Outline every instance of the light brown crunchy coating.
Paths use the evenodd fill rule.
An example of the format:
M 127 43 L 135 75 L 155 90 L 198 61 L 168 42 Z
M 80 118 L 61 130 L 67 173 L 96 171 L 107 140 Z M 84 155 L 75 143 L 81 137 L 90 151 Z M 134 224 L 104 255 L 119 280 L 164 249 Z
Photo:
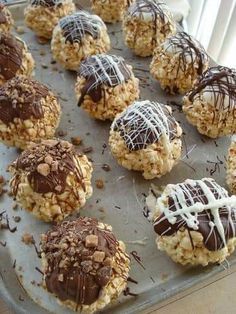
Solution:
M 236 195 L 236 137 L 234 136 L 231 144 L 228 151 L 227 164 L 227 172 L 226 181 L 228 185 L 231 192 L 232 193 Z
M 1 99 L 0 100 L 0 138 L 3 143 L 9 146 L 14 146 L 23 149 L 25 149 L 29 143 L 43 139 L 53 138 L 60 119 L 61 109 L 57 99 L 53 93 L 44 85 L 34 80 L 21 76 L 9 80 L 4 86 L 0 88 Z
M 69 16 L 61 20 L 54 30 L 51 45 L 52 54 L 54 59 L 60 63 L 65 69 L 72 70 L 76 71 L 78 68 L 82 60 L 91 55 L 107 52 L 110 48 L 110 39 L 105 25 L 99 17 L 94 15 L 91 15 L 84 11 L 81 11 L 81 13 L 77 12 L 76 14 Z M 90 34 L 86 29 L 88 26 L 89 28 Z
M 52 33 L 59 20 L 63 17 L 73 13 L 76 9 L 75 5 L 72 0 L 64 0 L 53 6 L 45 6 L 33 4 L 29 4 L 25 9 L 24 13 L 25 17 L 25 23 L 29 28 L 35 32 L 37 36 L 49 39 L 52 37 Z
M 13 21 L 12 15 L 8 8 L 4 6 L 5 5 L 1 3 L 0 6 L 0 31 L 5 33 L 10 32 L 11 29 L 14 24 L 14 19 Z
M 155 48 L 159 46 L 166 38 L 176 32 L 176 26 L 171 13 L 163 2 L 142 0 L 136 0 L 136 2 L 128 8 L 123 20 L 123 31 L 126 45 L 133 51 L 136 55 L 144 57 L 151 56 L 153 53 Z
M 36 217 L 47 222 L 50 221 L 61 221 L 70 214 L 80 209 L 85 203 L 87 198 L 91 197 L 92 191 L 91 182 L 92 166 L 85 155 L 82 155 L 75 152 L 73 145 L 65 141 L 55 140 L 47 140 L 37 144 L 32 144 L 27 150 L 23 152 L 13 164 L 10 169 L 13 176 L 10 183 L 13 194 L 22 207 L 33 213 Z
M 93 100 L 89 95 L 85 95 L 83 103 L 81 104 L 81 108 L 83 109 L 93 118 L 101 120 L 113 120 L 117 114 L 121 112 L 128 106 L 132 103 L 139 98 L 139 80 L 133 76 L 127 81 L 114 87 L 104 86 L 101 88 L 103 89 L 102 98 L 97 102 L 93 101 Z M 86 79 L 78 76 L 77 81 L 75 87 L 75 91 L 77 99 L 80 99 L 81 95 L 81 91 L 85 85 Z
M 44 284 L 48 291 L 54 294 L 57 298 L 60 304 L 70 308 L 75 311 L 82 313 L 93 313 L 102 309 L 111 302 L 115 302 L 121 292 L 125 289 L 127 282 L 130 260 L 128 256 L 125 252 L 125 244 L 121 241 L 117 241 L 112 231 L 112 227 L 102 223 L 93 218 L 82 217 L 73 221 L 66 221 L 61 224 L 56 226 L 41 237 L 42 259 L 42 269 L 44 273 Z M 66 285 L 69 289 L 64 289 Z
M 162 88 L 169 93 L 174 94 L 178 93 L 183 94 L 191 89 L 198 78 L 208 67 L 209 63 L 209 59 L 203 47 L 194 39 L 189 35 L 184 32 L 178 32 L 177 34 L 170 37 L 163 43 L 155 49 L 152 61 L 150 65 L 150 71 L 153 77 L 158 80 Z
M 136 0 L 91 0 L 92 4 L 92 11 L 103 19 L 104 22 L 111 23 L 115 23 L 123 20 L 123 17 L 125 12 L 129 5 L 135 1 Z

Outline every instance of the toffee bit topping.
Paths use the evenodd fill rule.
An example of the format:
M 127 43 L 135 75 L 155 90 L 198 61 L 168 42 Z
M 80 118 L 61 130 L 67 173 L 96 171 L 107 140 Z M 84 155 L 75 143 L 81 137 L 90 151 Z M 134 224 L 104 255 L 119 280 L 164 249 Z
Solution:
M 8 22 L 7 19 L 6 13 L 4 9 L 5 8 L 4 4 L 0 3 L 0 24 L 6 24 Z
M 40 193 L 44 193 L 53 192 L 57 194 L 60 194 L 64 192 L 66 185 L 66 180 L 69 173 L 74 173 L 84 189 L 83 175 L 81 170 L 75 161 L 77 155 L 73 146 L 73 145 L 68 142 L 60 140 L 46 140 L 38 144 L 33 144 L 29 149 L 24 151 L 13 164 L 13 166 L 17 171 L 22 170 L 28 172 L 28 179 L 31 186 L 34 191 Z M 15 195 L 14 186 L 13 188 L 13 192 Z
M 22 120 L 27 120 L 31 118 L 39 119 L 44 116 L 41 99 L 47 96 L 49 92 L 48 88 L 44 85 L 40 83 L 29 78 L 24 77 L 20 76 L 12 79 L 0 88 L 0 120 L 7 125 L 12 122 L 13 122 L 16 117 Z
M 174 118 L 167 107 L 163 105 L 156 102 L 146 101 L 137 101 L 132 105 L 127 108 L 118 118 L 114 120 L 110 130 L 114 131 L 118 131 L 126 143 L 127 147 L 130 151 L 135 151 L 139 150 L 144 149 L 150 144 L 157 143 L 162 135 L 169 140 L 173 140 L 177 135 L 177 124 Z
M 7 81 L 8 80 L 12 78 L 16 75 L 16 73 L 20 68 L 22 63 L 23 53 L 23 49 L 24 47 L 22 42 L 12 35 L 8 34 L 1 33 L 0 36 L 0 75 L 4 77 Z
M 183 229 L 194 230 L 202 234 L 204 243 L 206 248 L 211 251 L 216 251 L 221 249 L 226 246 L 228 240 L 236 236 L 236 196 L 229 197 L 227 191 L 216 183 L 213 179 L 207 178 L 200 180 L 191 180 L 189 179 L 180 184 L 172 185 L 168 185 L 168 194 L 164 194 L 157 199 L 157 206 L 161 213 L 161 215 L 155 220 L 154 225 L 155 232 L 162 236 L 170 236 Z
M 113 275 L 112 260 L 117 252 L 119 244 L 114 235 L 106 226 L 101 227 L 96 219 L 92 218 L 80 218 L 73 221 L 65 221 L 58 225 L 53 227 L 52 229 L 42 236 L 42 243 L 41 247 L 47 261 L 48 266 L 45 272 L 45 281 L 48 290 L 58 296 L 60 300 L 73 300 L 77 305 L 82 304 L 90 305 L 98 299 L 102 288 L 107 285 Z
M 132 72 L 125 62 L 124 58 L 113 55 L 99 54 L 101 55 L 91 56 L 89 57 L 81 63 L 78 73 L 78 76 L 85 78 L 86 80 L 85 86 L 81 89 L 81 96 L 78 102 L 79 107 L 84 99 L 85 95 L 89 95 L 94 102 L 98 102 L 102 98 L 104 87 L 103 85 L 111 87 L 114 87 L 125 82 L 131 78 Z
M 69 15 L 61 19 L 60 18 L 59 24 L 61 28 L 66 41 L 72 43 L 70 44 L 77 43 L 75 42 L 80 43 L 84 36 L 87 34 L 91 36 L 95 39 L 99 38 L 100 37 L 100 33 L 102 28 L 106 29 L 106 25 L 104 23 L 101 18 L 96 15 L 92 15 L 88 12 L 84 11 L 79 11 L 74 14 L 70 15 Z
M 193 72 L 197 65 L 197 72 L 199 76 L 203 73 L 204 67 L 208 62 L 209 58 L 205 50 L 201 44 L 191 36 L 184 32 L 178 32 L 178 33 L 170 37 L 164 42 L 162 46 L 165 51 L 173 54 L 178 55 L 177 74 L 181 70 L 184 72 L 186 72 L 190 64 Z

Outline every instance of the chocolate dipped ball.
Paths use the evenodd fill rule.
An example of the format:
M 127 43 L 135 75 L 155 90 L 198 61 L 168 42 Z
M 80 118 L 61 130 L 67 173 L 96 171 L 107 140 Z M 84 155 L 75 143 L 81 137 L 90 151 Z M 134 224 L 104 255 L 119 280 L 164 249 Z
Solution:
M 73 13 L 76 9 L 75 5 L 72 0 L 30 0 L 30 1 L 24 12 L 25 18 L 25 22 L 28 27 L 35 32 L 37 36 L 42 37 L 47 39 L 51 39 L 53 30 L 61 18 Z
M 10 31 L 14 23 L 11 12 L 9 10 L 3 3 L 0 3 L 0 31 L 4 33 L 6 33 Z
M 93 313 L 99 311 L 111 302 L 115 301 L 126 286 L 128 276 L 130 259 L 125 252 L 125 246 L 122 241 L 118 241 L 112 231 L 112 227 L 100 222 L 93 218 L 82 217 L 73 221 L 65 221 L 54 227 L 45 234 L 42 235 L 42 241 L 41 245 L 42 251 L 42 261 L 45 287 L 48 291 L 56 296 L 60 304 L 68 307 L 75 311 L 82 313 Z
M 116 114 L 121 112 L 135 100 L 139 98 L 139 80 L 135 78 L 130 65 L 126 64 L 124 58 L 112 55 L 100 54 L 98 55 L 90 56 L 83 61 L 79 67 L 77 80 L 75 88 L 76 96 L 78 100 L 78 105 L 86 111 L 91 117 L 102 120 L 112 120 L 115 118 Z
M 199 133 L 203 134 L 211 138 L 215 138 L 227 135 L 232 135 L 236 133 L 236 70 L 221 66 L 215 66 L 217 67 L 212 67 L 205 71 L 194 86 L 186 95 L 183 100 L 183 110 L 187 119 L 192 125 L 196 126 Z
M 236 136 L 235 134 L 232 138 L 231 144 L 228 150 L 227 163 L 226 162 L 227 170 L 227 174 L 226 181 L 231 192 L 236 195 Z
M 150 66 L 150 70 L 153 77 L 158 80 L 162 88 L 169 93 L 174 94 L 181 93 L 179 94 L 184 94 L 191 89 L 196 81 L 208 67 L 209 63 L 209 58 L 205 50 L 198 41 L 191 36 L 184 32 L 178 32 L 177 34 L 167 38 L 165 42 L 155 49 L 152 61 Z
M 92 7 L 92 11 L 96 14 L 101 17 L 104 22 L 111 23 L 115 23 L 123 20 L 123 18 L 124 14 L 127 9 L 135 0 L 91 0 Z
M 0 33 L 0 85 L 13 78 L 17 75 L 21 75 L 30 76 L 34 68 L 34 61 L 31 54 L 28 49 L 24 41 L 10 34 L 4 33 Z
M 137 0 L 129 7 L 124 16 L 123 25 L 123 31 L 126 45 L 133 51 L 136 55 L 144 57 L 151 56 L 153 53 L 155 48 L 161 44 L 166 38 L 176 32 L 176 27 L 175 22 L 172 15 L 167 6 L 163 1 L 153 0 Z
M 171 171 L 174 165 L 176 165 L 181 155 L 182 143 L 181 138 L 182 130 L 178 123 L 173 116 L 170 107 L 155 102 L 147 101 L 139 101 L 135 102 L 115 118 L 112 124 L 110 132 L 109 143 L 113 156 L 117 159 L 118 163 L 129 170 L 141 171 L 145 179 L 149 179 L 158 178 Z
M 65 69 L 77 71 L 82 60 L 91 55 L 107 52 L 110 48 L 110 40 L 108 35 L 106 26 L 100 17 L 91 14 L 85 11 L 77 11 L 75 14 L 62 18 L 54 29 L 51 46 L 53 56 L 56 61 L 58 61 Z
M 206 266 L 210 263 L 221 263 L 234 251 L 236 244 L 236 196 L 229 197 L 228 192 L 211 178 L 205 178 L 201 180 L 194 180 L 188 179 L 182 183 L 176 184 L 168 184 L 161 195 L 157 200 L 155 209 L 153 214 L 154 222 L 154 231 L 158 234 L 156 242 L 159 249 L 166 252 L 174 261 L 183 265 L 189 264 Z
M 38 218 L 47 222 L 52 221 L 61 221 L 70 214 L 79 210 L 85 203 L 92 193 L 91 180 L 92 166 L 87 157 L 76 152 L 72 144 L 66 141 L 52 139 L 54 140 L 44 140 L 40 143 L 32 145 L 20 155 L 10 168 L 10 170 L 13 176 L 10 182 L 12 192 L 18 203 L 25 209 L 31 212 Z
M 48 139 L 53 137 L 60 120 L 61 109 L 56 96 L 44 85 L 39 82 L 23 76 L 18 76 L 8 81 L 7 83 L 0 87 L 0 140 L 5 144 L 9 146 L 14 146 L 23 149 L 25 149 L 30 142 L 34 142 L 43 139 Z

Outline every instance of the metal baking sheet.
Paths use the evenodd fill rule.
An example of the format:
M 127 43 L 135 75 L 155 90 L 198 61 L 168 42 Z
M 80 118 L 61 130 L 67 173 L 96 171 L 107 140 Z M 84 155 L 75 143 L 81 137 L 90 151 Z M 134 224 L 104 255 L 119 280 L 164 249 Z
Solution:
M 224 138 L 214 141 L 201 136 L 197 132 L 194 127 L 188 124 L 184 116 L 181 112 L 181 97 L 167 96 L 150 76 L 149 69 L 150 58 L 137 58 L 123 45 L 121 25 L 107 25 L 112 42 L 112 53 L 123 56 L 133 66 L 135 74 L 140 80 L 141 98 L 172 104 L 174 114 L 184 129 L 182 159 L 172 172 L 159 180 L 145 181 L 140 174 L 126 170 L 119 166 L 110 154 L 108 146 L 109 123 L 94 121 L 76 105 L 74 93 L 75 74 L 64 70 L 58 64 L 51 64 L 52 58 L 48 44 L 42 45 L 38 44 L 33 33 L 24 27 L 25 33 L 18 35 L 26 41 L 36 61 L 35 78 L 51 87 L 58 95 L 60 99 L 63 113 L 59 129 L 68 132 L 63 138 L 70 140 L 72 136 L 80 136 L 83 140 L 83 147 L 92 147 L 93 151 L 88 155 L 92 158 L 94 167 L 93 180 L 94 192 L 92 198 L 87 201 L 86 205 L 81 211 L 82 215 L 94 216 L 112 225 L 116 235 L 126 243 L 128 253 L 133 252 L 141 258 L 140 264 L 131 256 L 131 277 L 139 282 L 136 284 L 129 283 L 130 291 L 139 295 L 135 297 L 127 297 L 121 296 L 118 303 L 105 310 L 104 313 L 148 313 L 152 309 L 157 308 L 160 302 L 176 295 L 181 291 L 183 295 L 193 286 L 213 279 L 216 274 L 223 276 L 229 273 L 236 263 L 236 254 L 229 258 L 227 267 L 231 266 L 228 271 L 223 271 L 227 264 L 206 267 L 190 268 L 177 265 L 168 258 L 164 253 L 157 250 L 155 243 L 155 235 L 151 224 L 145 217 L 144 200 L 151 183 L 162 185 L 180 182 L 188 178 L 199 179 L 206 176 L 213 176 L 221 185 L 225 186 L 225 168 L 224 163 L 230 139 Z M 0 246 L 0 295 L 16 313 L 46 313 L 51 312 L 59 314 L 72 312 L 58 305 L 55 298 L 36 285 L 41 282 L 41 276 L 36 267 L 40 268 L 40 261 L 33 247 L 27 246 L 21 242 L 22 235 L 27 232 L 33 235 L 38 247 L 40 234 L 48 229 L 50 225 L 38 221 L 28 213 L 20 209 L 15 212 L 12 208 L 13 201 L 5 194 L 0 201 L 0 212 L 7 210 L 11 226 L 17 225 L 17 230 L 14 234 L 4 230 L 0 230 L 0 240 L 3 244 L 6 240 L 6 247 Z M 0 173 L 8 179 L 9 175 L 6 171 L 7 165 L 17 157 L 18 151 L 0 144 Z M 17 25 L 23 26 L 23 6 L 11 7 Z M 103 179 L 105 183 L 105 189 L 99 191 L 94 185 L 95 179 Z M 105 163 L 111 167 L 111 172 L 105 172 L 101 167 Z M 16 224 L 12 218 L 20 215 L 21 221 Z

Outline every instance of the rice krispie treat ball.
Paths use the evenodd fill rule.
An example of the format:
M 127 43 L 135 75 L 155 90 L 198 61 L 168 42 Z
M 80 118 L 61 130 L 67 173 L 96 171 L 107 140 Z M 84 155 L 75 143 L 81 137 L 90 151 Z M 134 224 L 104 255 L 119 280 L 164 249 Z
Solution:
M 134 77 L 131 66 L 126 64 L 124 58 L 111 55 L 101 54 L 89 57 L 82 62 L 78 71 L 77 81 L 75 86 L 75 90 L 78 101 L 78 105 L 82 107 L 91 117 L 102 120 L 106 120 L 107 119 L 112 120 L 115 118 L 116 114 L 121 112 L 135 100 L 139 98 L 139 80 Z
M 28 52 L 28 49 L 24 41 L 10 34 L 0 32 L 0 85 L 4 84 L 8 80 L 18 75 L 22 75 L 29 76 L 31 75 L 34 68 L 34 61 L 30 52 Z
M 115 23 L 123 20 L 123 18 L 124 14 L 127 9 L 135 0 L 91 0 L 93 12 L 101 17 L 104 22 L 111 23 Z
M 57 99 L 53 93 L 44 85 L 36 81 L 23 76 L 19 76 L 10 80 L 4 85 L 0 87 L 0 141 L 9 146 L 14 146 L 23 149 L 25 149 L 30 142 L 38 141 L 41 139 L 48 139 L 53 137 L 60 120 L 61 109 Z
M 227 164 L 227 175 L 226 180 L 228 185 L 231 192 L 236 195 L 236 135 L 234 135 L 232 139 L 232 141 L 228 151 Z
M 157 199 L 156 206 L 154 213 L 154 230 L 158 235 L 156 242 L 159 249 L 166 252 L 174 261 L 183 265 L 189 264 L 206 266 L 210 263 L 221 263 L 234 251 L 236 244 L 236 196 L 229 197 L 227 191 L 210 178 L 204 178 L 201 180 L 192 180 L 188 179 L 182 183 L 178 184 L 168 184 L 164 190 L 162 195 Z
M 136 0 L 128 9 L 124 17 L 123 26 L 123 30 L 126 44 L 136 55 L 144 57 L 149 56 L 153 54 L 155 48 L 161 44 L 166 38 L 176 32 L 176 26 L 172 16 L 166 4 L 161 1 L 155 0 Z
M 181 141 L 182 129 L 172 115 L 170 107 L 155 102 L 147 101 L 142 101 L 136 102 L 130 106 L 115 118 L 111 127 L 109 142 L 112 154 L 117 160 L 120 165 L 130 170 L 141 171 L 145 179 L 149 179 L 158 178 L 169 172 L 178 161 L 181 155 L 182 142 Z
M 110 40 L 108 35 L 106 26 L 100 17 L 91 14 L 85 11 L 79 11 L 74 14 L 61 19 L 53 32 L 51 47 L 54 59 L 60 63 L 65 68 L 69 70 L 77 70 L 82 60 L 91 55 L 107 52 L 110 48 Z
M 200 133 L 212 138 L 215 138 L 236 133 L 236 70 L 221 66 L 215 66 L 217 67 L 212 67 L 205 71 L 193 88 L 187 93 L 183 100 L 183 110 L 188 121 L 195 126 Z
M 79 210 L 85 203 L 92 193 L 91 180 L 92 166 L 85 155 L 78 154 L 69 142 L 54 139 L 52 140 L 45 140 L 37 144 L 33 144 L 19 156 L 9 169 L 13 175 L 10 184 L 13 194 L 23 208 L 33 213 L 38 218 L 47 222 L 52 221 L 61 221 L 70 214 Z
M 99 311 L 111 302 L 114 302 L 126 287 L 128 275 L 130 267 L 130 260 L 125 251 L 125 246 L 122 241 L 118 241 L 112 231 L 112 227 L 96 220 L 93 218 L 81 217 L 73 221 L 65 221 L 54 227 L 41 237 L 42 261 L 42 270 L 44 274 L 44 283 L 48 291 L 56 296 L 60 304 L 80 313 L 93 313 Z
M 10 31 L 14 23 L 11 13 L 7 7 L 5 7 L 3 3 L 0 3 L 0 32 L 4 32 L 6 33 Z
M 73 13 L 76 9 L 75 5 L 72 0 L 30 0 L 30 1 L 24 12 L 25 18 L 25 23 L 29 28 L 35 32 L 37 36 L 42 37 L 47 39 L 51 39 L 53 30 L 61 18 Z
M 155 49 L 153 58 L 150 67 L 150 71 L 153 77 L 158 80 L 162 88 L 169 93 L 174 94 L 178 93 L 183 94 L 190 90 L 199 76 L 208 68 L 209 62 L 209 57 L 199 42 L 185 32 L 179 32 L 171 37 L 170 37 L 163 43 Z

